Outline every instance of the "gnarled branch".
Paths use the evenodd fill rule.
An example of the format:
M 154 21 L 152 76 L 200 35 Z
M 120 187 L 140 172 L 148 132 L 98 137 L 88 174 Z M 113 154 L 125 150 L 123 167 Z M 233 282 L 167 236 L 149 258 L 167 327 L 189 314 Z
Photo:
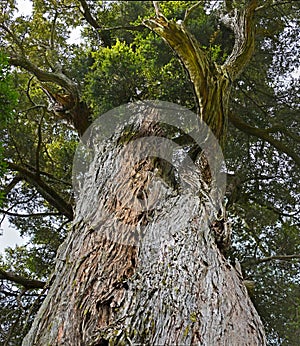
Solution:
M 234 46 L 232 52 L 226 60 L 223 66 L 227 71 L 232 81 L 237 78 L 251 58 L 254 50 L 255 37 L 253 16 L 258 5 L 256 0 L 250 0 L 248 5 L 234 4 L 228 1 L 224 1 L 228 12 L 221 17 L 222 22 L 234 32 L 235 40 Z
M 60 72 L 52 72 L 44 71 L 34 64 L 28 59 L 26 57 L 22 56 L 11 55 L 9 61 L 11 65 L 21 67 L 27 71 L 35 75 L 39 81 L 44 82 L 51 82 L 58 85 L 70 93 L 74 99 L 74 100 L 78 102 L 80 97 L 79 93 L 78 86 L 75 82 L 71 80 L 64 74 Z

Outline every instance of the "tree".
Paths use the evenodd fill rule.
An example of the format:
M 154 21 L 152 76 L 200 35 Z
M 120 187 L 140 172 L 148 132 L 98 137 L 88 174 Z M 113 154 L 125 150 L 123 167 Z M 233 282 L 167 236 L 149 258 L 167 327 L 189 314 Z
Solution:
M 228 166 L 236 173 L 229 187 L 227 206 L 237 231 L 235 237 L 245 238 L 245 242 L 235 242 L 225 256 L 241 258 L 245 276 L 253 271 L 253 263 L 262 263 L 281 258 L 287 260 L 297 258 L 297 241 L 289 248 L 284 248 L 281 256 L 276 256 L 280 239 L 278 229 L 284 226 L 289 239 L 296 226 L 290 210 L 298 197 L 282 189 L 289 202 L 281 206 L 279 197 L 273 197 L 273 205 L 268 200 L 275 188 L 266 185 L 264 194 L 257 193 L 265 181 L 274 182 L 273 171 L 281 177 L 283 161 L 294 172 L 300 160 L 294 147 L 299 141 L 294 129 L 297 120 L 293 114 L 287 123 L 284 115 L 296 101 L 285 102 L 284 89 L 269 83 L 269 75 L 283 73 L 275 68 L 267 75 L 266 66 L 271 66 L 274 47 L 270 48 L 288 26 L 283 19 L 290 15 L 289 22 L 293 21 L 292 12 L 298 4 L 248 1 L 242 3 L 225 1 L 223 6 L 208 13 L 201 2 L 155 2 L 154 10 L 148 2 L 116 2 L 92 8 L 88 2 L 80 1 L 80 8 L 66 1 L 61 7 L 36 2 L 32 33 L 35 25 L 52 27 L 50 38 L 35 34 L 21 39 L 14 34 L 26 20 L 21 19 L 16 31 L 7 19 L 2 26 L 7 40 L 13 43 L 14 50 L 11 54 L 11 64 L 22 67 L 43 83 L 50 82 L 42 87 L 52 103 L 51 119 L 47 109 L 39 124 L 40 130 L 62 115 L 81 136 L 90 122 L 90 116 L 129 101 L 154 97 L 180 103 L 193 109 L 209 126 L 225 148 Z M 56 271 L 49 293 L 25 342 L 32 345 L 34 337 L 41 344 L 49 340 L 48 318 L 55 315 L 52 325 L 52 343 L 104 342 L 158 342 L 209 343 L 223 334 L 222 341 L 247 334 L 249 343 L 263 343 L 264 338 L 260 321 L 250 302 L 239 275 L 223 256 L 228 237 L 221 237 L 226 220 L 218 220 L 212 230 L 202 217 L 204 196 L 195 200 L 195 226 L 180 224 L 187 234 L 168 251 L 161 250 L 151 252 L 146 246 L 137 248 L 98 239 L 97 234 L 80 222 L 74 226 L 58 255 Z M 69 206 L 57 191 L 66 191 L 60 175 L 63 159 L 47 155 L 50 146 L 43 136 L 32 142 L 35 125 L 27 132 L 35 158 L 28 169 L 21 154 L 21 165 L 10 164 L 10 168 L 35 188 L 42 200 L 47 202 L 47 217 L 56 217 L 54 210 L 69 219 L 74 218 Z M 85 29 L 91 46 L 68 50 L 64 43 L 63 27 L 57 18 L 71 14 L 76 23 L 79 10 L 90 26 Z M 187 146 L 194 161 L 199 163 L 199 149 L 184 136 L 177 137 L 173 129 L 141 129 L 137 122 L 125 137 L 137 140 L 140 131 L 149 135 L 160 133 Z M 170 207 L 168 197 L 160 213 L 153 216 L 152 220 L 144 220 L 146 230 L 159 225 L 165 214 L 170 224 L 174 211 L 183 216 L 184 210 L 181 204 Z M 237 318 L 254 321 L 255 329 L 240 322 L 229 328 L 230 320 L 214 318 L 213 312 L 217 305 L 220 317 L 229 311 Z M 163 172 L 166 168 L 164 163 L 147 160 L 139 167 L 143 176 L 157 168 Z M 114 136 L 110 145 L 112 160 L 120 149 L 112 143 L 124 144 L 124 134 L 119 133 L 121 142 Z M 48 48 L 48 42 L 54 42 L 70 52 L 59 57 L 58 50 Z M 128 217 L 133 226 L 140 215 L 129 215 L 121 208 L 119 216 Z M 255 92 L 260 85 L 267 86 L 265 98 L 258 98 Z M 286 13 L 277 13 L 277 26 L 272 28 L 273 10 L 278 8 Z M 247 167 L 243 168 L 238 160 L 245 153 L 249 153 Z M 58 182 L 54 184 L 55 178 L 48 170 L 58 164 Z M 78 121 L 79 105 L 84 108 L 84 125 Z M 264 243 L 260 236 L 269 230 L 270 215 L 274 223 Z M 197 304 L 192 299 L 199 295 L 211 304 Z M 274 152 L 273 146 L 277 150 L 274 168 L 267 165 Z M 168 196 L 176 193 L 176 184 L 167 184 Z M 260 63 L 265 73 L 247 72 Z M 54 83 L 65 90 L 67 98 L 53 89 Z M 37 99 L 41 100 L 41 88 L 29 86 L 27 90 L 38 90 Z M 49 20 L 41 21 L 40 13 L 50 13 Z M 210 330 L 199 316 L 203 316 L 214 327 Z M 158 261 L 157 253 L 164 253 L 164 263 Z M 271 235 L 275 233 L 278 238 L 272 248 Z M 237 150 L 235 139 L 239 136 L 242 144 Z M 175 256 L 180 264 L 171 271 Z M 188 287 L 193 294 L 187 296 L 182 287 Z M 63 135 L 56 145 L 70 140 Z M 163 38 L 176 55 L 163 44 L 159 38 Z M 61 310 L 67 301 L 73 309 Z M 206 172 L 205 161 L 202 157 L 202 173 Z M 231 126 L 242 130 L 246 136 L 236 132 Z M 152 278 L 151 287 L 147 286 L 146 277 Z M 277 100 L 276 111 L 269 100 Z M 142 179 L 137 191 L 145 189 Z M 174 287 L 174 283 L 181 280 L 185 283 Z M 287 185 L 292 187 L 295 182 L 291 178 Z M 63 60 L 62 68 L 53 66 Z M 56 148 L 49 135 L 51 149 Z M 77 54 L 75 59 L 71 57 L 71 50 Z M 83 89 L 83 100 L 77 85 Z M 193 234 L 193 228 L 204 231 Z M 91 186 L 92 195 L 98 186 Z M 26 194 L 32 191 L 27 184 Z M 65 287 L 63 293 L 56 287 Z M 181 304 L 177 302 L 187 301 L 191 304 Z M 109 160 L 101 165 L 113 164 Z M 236 95 L 230 98 L 230 90 Z M 231 122 L 228 131 L 227 118 Z M 96 246 L 88 252 L 92 243 Z M 268 48 L 269 56 L 263 51 Z M 145 262 L 150 259 L 151 267 Z M 251 247 L 246 249 L 250 239 Z M 98 267 L 98 260 L 104 267 Z M 77 216 L 81 213 L 77 206 Z M 255 39 L 256 49 L 253 56 Z

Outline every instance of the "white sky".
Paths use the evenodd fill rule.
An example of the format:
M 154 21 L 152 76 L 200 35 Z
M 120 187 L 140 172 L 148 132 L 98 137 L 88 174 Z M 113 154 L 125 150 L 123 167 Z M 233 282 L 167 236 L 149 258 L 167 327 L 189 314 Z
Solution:
M 18 15 L 31 15 L 32 11 L 32 2 L 29 0 L 17 0 Z
M 26 237 L 22 238 L 17 230 L 11 227 L 10 226 L 7 220 L 4 220 L 1 226 L 1 230 L 0 243 L 0 253 L 3 253 L 6 247 L 10 247 L 14 248 L 16 244 L 17 245 L 21 245 L 26 244 L 29 240 L 30 239 Z

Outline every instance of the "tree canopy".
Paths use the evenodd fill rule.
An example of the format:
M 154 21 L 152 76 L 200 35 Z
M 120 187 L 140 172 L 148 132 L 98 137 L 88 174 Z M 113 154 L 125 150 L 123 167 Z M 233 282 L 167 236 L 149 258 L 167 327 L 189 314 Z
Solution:
M 67 235 L 73 216 L 74 199 L 71 181 L 73 158 L 79 139 L 93 121 L 107 111 L 122 104 L 139 100 L 155 99 L 179 104 L 197 113 L 201 106 L 197 102 L 197 93 L 182 60 L 174 51 L 154 30 L 160 30 L 150 21 L 159 11 L 170 25 L 183 25 L 201 46 L 201 53 L 213 68 L 220 68 L 228 63 L 235 43 L 234 28 L 226 25 L 223 12 L 255 3 L 254 18 L 254 51 L 250 61 L 245 61 L 245 68 L 237 74 L 233 68 L 228 78 L 231 84 L 228 117 L 224 123 L 226 137 L 221 139 L 227 167 L 228 181 L 225 202 L 233 232 L 232 246 L 225 254 L 232 263 L 239 262 L 249 286 L 255 285 L 249 293 L 263 320 L 270 345 L 296 345 L 300 337 L 300 318 L 299 262 L 300 256 L 299 218 L 300 195 L 299 190 L 300 143 L 299 124 L 299 52 L 300 32 L 297 23 L 299 16 L 299 2 L 278 0 L 254 1 L 166 1 L 158 2 L 144 1 L 34 0 L 31 16 L 18 15 L 15 0 L 1 0 L 0 95 L 1 186 L 3 198 L 1 212 L 20 233 L 30 237 L 30 245 L 7 249 L 0 262 L 1 324 L 0 339 L 3 344 L 20 344 L 47 290 L 45 282 L 49 279 L 57 249 Z M 70 35 L 75 28 L 81 28 L 81 42 L 70 42 Z

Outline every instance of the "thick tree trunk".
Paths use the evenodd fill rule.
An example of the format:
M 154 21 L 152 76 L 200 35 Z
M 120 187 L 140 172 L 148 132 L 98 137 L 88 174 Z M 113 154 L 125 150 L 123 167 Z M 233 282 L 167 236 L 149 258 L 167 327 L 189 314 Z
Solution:
M 245 287 L 235 271 L 218 250 L 205 219 L 205 211 L 199 200 L 195 200 L 193 220 L 184 220 L 184 201 L 175 197 L 169 200 L 167 205 L 146 229 L 146 231 L 167 232 L 171 226 L 174 237 L 171 241 L 163 241 L 154 245 L 143 244 L 141 248 L 120 245 L 103 240 L 100 235 L 81 224 L 76 225 L 60 252 L 54 282 L 33 326 L 23 345 L 99 345 L 106 340 L 112 345 L 126 344 L 167 345 L 264 345 L 263 326 L 249 298 Z
M 210 224 L 215 208 L 206 197 L 207 191 L 202 190 L 202 196 L 191 194 L 189 189 L 183 192 L 165 183 L 166 179 L 157 179 L 155 173 L 157 167 L 150 157 L 134 165 L 126 158 L 121 163 L 121 171 L 116 170 L 122 150 L 127 139 L 150 137 L 161 134 L 163 130 L 156 124 L 142 123 L 133 118 L 131 130 L 125 129 L 125 133 L 116 131 L 115 135 L 104 143 L 95 143 L 93 159 L 90 163 L 77 205 L 75 224 L 67 239 L 59 250 L 55 272 L 49 292 L 28 335 L 23 342 L 23 346 L 42 345 L 126 345 L 134 344 L 157 345 L 265 345 L 262 323 L 249 298 L 241 277 L 225 258 L 219 250 Z M 124 198 L 115 198 L 128 190 L 136 196 L 151 190 L 155 197 L 155 191 L 164 195 L 152 210 L 128 209 Z M 134 180 L 138 174 L 137 184 L 127 184 L 127 190 L 120 180 L 123 171 Z
M 200 163 L 198 180 L 201 184 L 198 193 L 177 190 L 165 176 L 157 180 L 155 174 L 157 167 L 152 159 L 148 158 L 134 165 L 130 160 L 118 162 L 123 145 L 131 139 L 148 136 L 161 136 L 163 129 L 133 120 L 133 128 L 122 133 L 117 129 L 114 137 L 104 143 L 96 141 L 93 159 L 86 174 L 77 205 L 75 223 L 73 229 L 59 251 L 55 272 L 48 294 L 29 333 L 23 342 L 23 346 L 41 345 L 130 345 L 134 344 L 153 345 L 265 345 L 265 338 L 261 321 L 249 298 L 241 277 L 221 253 L 217 244 L 222 237 L 215 239 L 219 224 L 226 229 L 226 222 L 209 223 L 215 215 L 215 208 L 208 196 L 206 171 Z M 250 58 L 253 50 L 253 26 L 251 20 L 257 2 L 252 0 L 240 11 L 237 5 L 225 19 L 226 24 L 233 28 L 237 40 L 232 54 L 223 66 L 211 65 L 197 43 L 182 25 L 169 21 L 160 14 L 157 7 L 157 17 L 149 20 L 145 24 L 164 38 L 176 52 L 189 73 L 200 108 L 200 116 L 210 127 L 221 142 L 225 134 L 230 80 L 235 78 Z M 140 196 L 140 203 L 150 190 L 164 196 L 151 210 L 127 207 L 132 195 Z M 130 176 L 126 185 L 122 183 L 123 174 Z

